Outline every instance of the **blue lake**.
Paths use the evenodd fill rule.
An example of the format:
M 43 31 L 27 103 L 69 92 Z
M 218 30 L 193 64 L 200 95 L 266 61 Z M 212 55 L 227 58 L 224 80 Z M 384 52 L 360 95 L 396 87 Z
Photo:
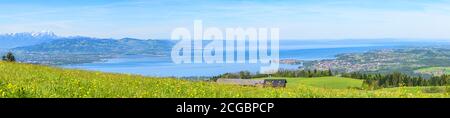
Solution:
M 94 70 L 98 71 L 119 73 L 134 74 L 163 77 L 168 76 L 184 77 L 191 76 L 213 76 L 229 72 L 238 72 L 242 70 L 247 70 L 253 72 L 258 72 L 261 66 L 264 66 L 260 64 L 175 64 L 172 62 L 170 57 L 153 57 L 133 56 L 121 58 L 110 59 L 105 62 L 88 63 L 84 64 L 62 66 L 68 68 L 73 68 L 89 70 Z M 336 47 L 330 46 L 330 48 L 326 48 L 326 46 L 321 48 L 307 49 L 297 48 L 285 48 L 281 47 L 280 54 L 280 59 L 288 59 L 311 60 L 329 59 L 333 59 L 335 55 L 343 53 L 349 53 L 364 52 L 372 50 L 391 48 L 393 48 L 396 46 L 365 46 L 343 47 Z M 279 68 L 288 69 L 295 69 L 299 67 L 299 65 L 291 65 L 281 64 Z

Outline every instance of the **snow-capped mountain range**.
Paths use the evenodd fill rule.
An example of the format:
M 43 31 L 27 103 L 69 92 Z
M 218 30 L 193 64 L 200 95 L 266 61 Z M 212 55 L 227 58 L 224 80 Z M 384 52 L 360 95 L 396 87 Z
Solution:
M 29 32 L 13 33 L 9 33 L 1 35 L 0 36 L 0 37 L 17 38 L 46 38 L 48 39 L 57 38 L 57 34 L 56 36 L 55 33 L 47 31 L 43 31 L 41 32 Z
M 23 46 L 33 45 L 54 40 L 58 38 L 59 37 L 52 32 L 44 31 L 42 32 L 30 32 L 14 33 L 0 34 L 0 49 L 8 49 Z

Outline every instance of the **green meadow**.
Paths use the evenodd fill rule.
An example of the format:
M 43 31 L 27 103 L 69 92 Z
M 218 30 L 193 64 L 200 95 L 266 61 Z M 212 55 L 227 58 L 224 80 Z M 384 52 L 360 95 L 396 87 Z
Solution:
M 306 78 L 287 78 L 277 77 L 273 77 L 271 78 L 260 78 L 263 79 L 285 79 L 288 81 L 287 86 L 289 88 L 294 88 L 298 86 L 307 86 L 319 88 L 339 89 L 344 89 L 361 87 L 363 82 L 362 80 L 353 79 L 349 78 L 337 77 L 326 77 Z
M 421 73 L 431 74 L 438 75 L 446 74 L 450 74 L 450 67 L 430 67 L 426 68 L 423 68 L 416 70 L 416 72 Z
M 0 98 L 431 98 L 429 97 L 438 98 L 449 97 L 447 91 L 447 87 L 407 87 L 393 88 L 374 90 L 363 90 L 357 88 L 362 86 L 362 81 L 348 78 L 334 77 L 306 78 L 288 78 L 288 84 L 286 88 L 274 88 L 248 87 L 216 84 L 215 82 L 195 81 L 182 80 L 170 78 L 158 78 L 133 75 L 109 73 L 69 69 L 65 69 L 54 67 L 26 64 L 0 62 Z

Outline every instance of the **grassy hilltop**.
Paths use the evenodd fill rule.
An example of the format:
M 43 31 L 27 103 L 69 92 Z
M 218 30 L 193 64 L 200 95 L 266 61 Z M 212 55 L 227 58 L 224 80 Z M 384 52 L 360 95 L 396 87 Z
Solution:
M 337 98 L 343 98 L 356 97 L 360 98 L 387 97 L 449 97 L 447 92 L 427 93 L 423 90 L 434 89 L 444 89 L 447 87 L 412 87 L 394 88 L 375 90 L 359 90 L 354 88 L 362 85 L 360 80 L 356 80 L 347 78 L 333 77 L 311 78 L 288 78 L 288 88 L 268 88 L 248 87 L 225 85 L 220 85 L 213 82 L 203 82 L 182 80 L 167 78 L 156 78 L 133 75 L 107 73 L 59 68 L 27 64 L 0 62 L 0 98 Z

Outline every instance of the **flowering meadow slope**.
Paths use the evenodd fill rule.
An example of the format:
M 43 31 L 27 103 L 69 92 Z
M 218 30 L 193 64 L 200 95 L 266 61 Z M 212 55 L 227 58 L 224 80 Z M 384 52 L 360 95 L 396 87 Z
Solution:
M 122 74 L 106 73 L 90 71 L 67 69 L 46 66 L 26 64 L 14 63 L 0 62 L 0 98 L 337 98 L 352 98 L 395 97 L 448 97 L 448 93 L 426 93 L 422 92 L 422 88 L 401 88 L 374 90 L 343 89 L 323 88 L 300 84 L 295 84 L 286 88 L 271 88 L 247 87 L 224 85 L 220 85 L 213 82 L 204 82 L 183 80 L 168 78 L 159 78 Z

